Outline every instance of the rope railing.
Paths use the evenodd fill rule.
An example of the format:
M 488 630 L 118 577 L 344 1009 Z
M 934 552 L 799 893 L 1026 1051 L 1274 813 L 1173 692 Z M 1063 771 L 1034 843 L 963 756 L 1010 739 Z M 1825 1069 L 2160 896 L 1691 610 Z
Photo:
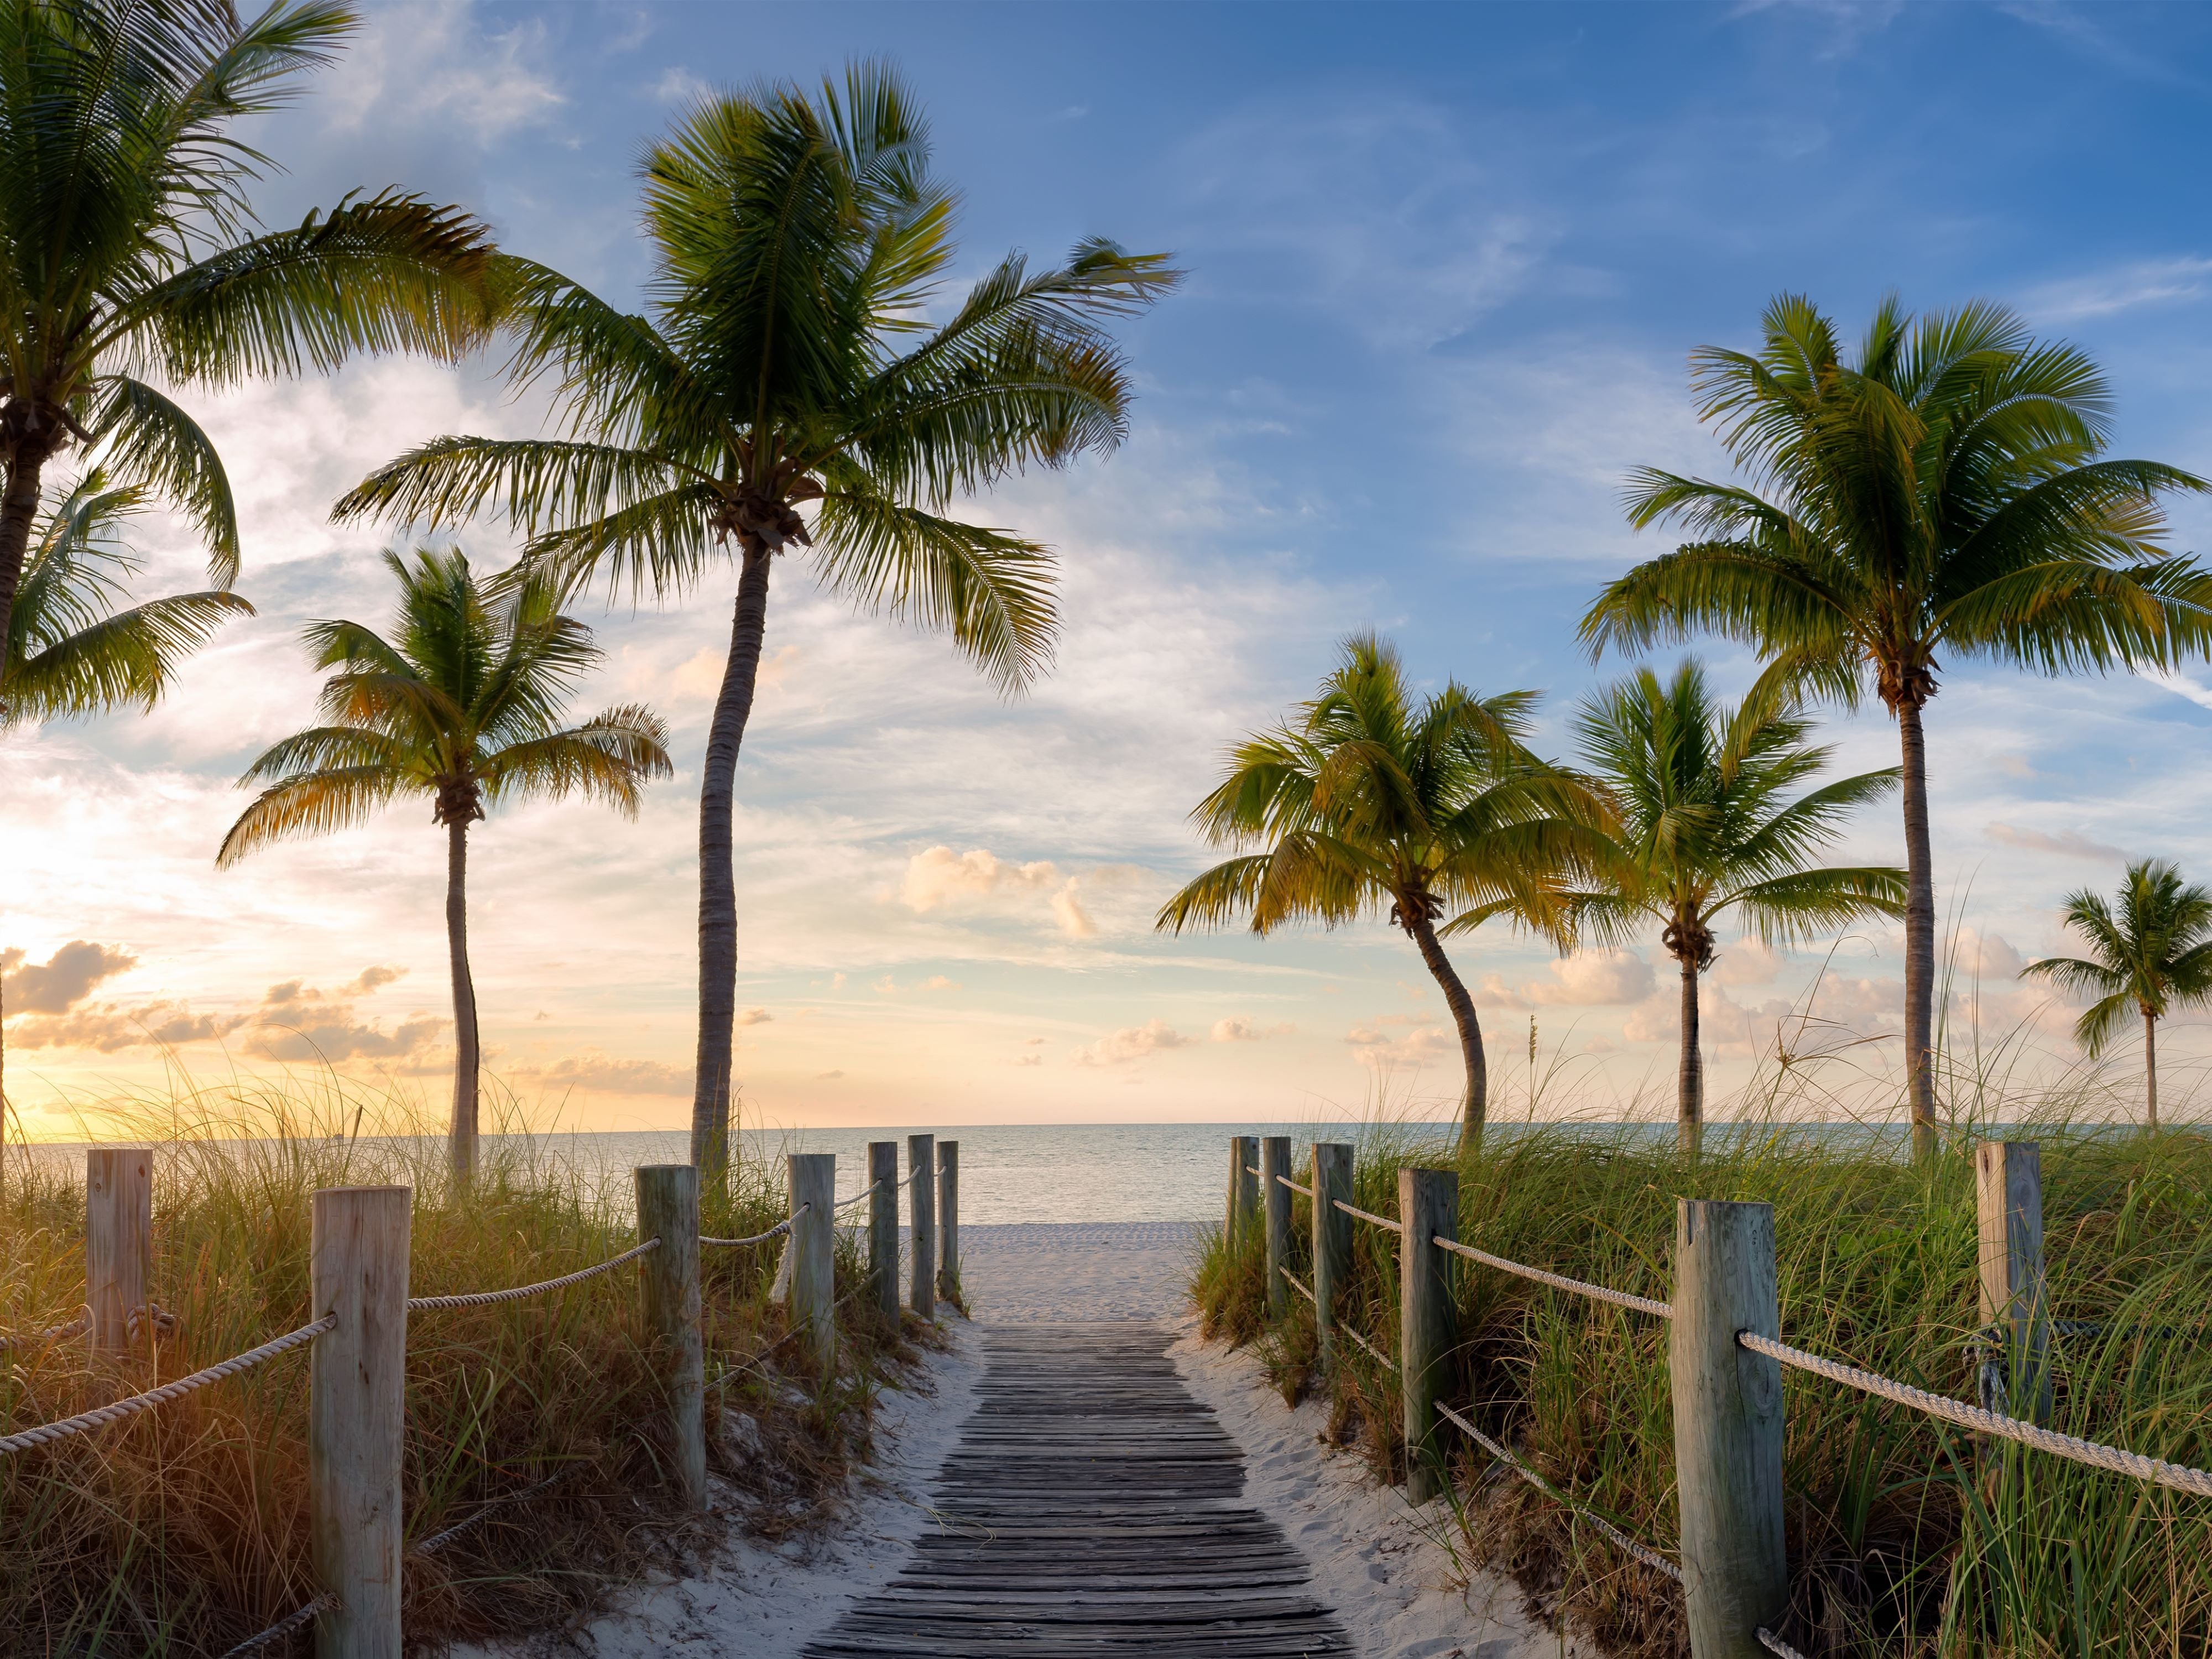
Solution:
M 1370 1342 L 1355 1328 L 1346 1324 L 1339 1324 L 1333 1328 L 1336 1332 L 1351 1339 L 1355 1344 L 1390 1370 L 1395 1371 L 1399 1369 L 1397 1362 L 1388 1354 Z
M 307 1626 L 322 1613 L 333 1610 L 341 1605 L 337 1595 L 326 1591 L 259 1632 L 246 1638 L 224 1652 L 219 1659 L 242 1659 Z
M 878 1181 L 849 1198 L 837 1202 L 833 1207 L 839 1211 L 851 1207 L 869 1199 L 884 1188 L 893 1183 Z
M 599 1264 L 550 1280 L 496 1291 L 409 1298 L 407 1305 L 410 1313 L 490 1305 L 551 1292 L 595 1278 L 659 1248 L 662 1241 L 656 1236 Z
M 413 1547 L 413 1554 L 432 1555 L 474 1529 L 500 1510 L 530 1501 L 570 1478 L 584 1465 L 578 1462 L 520 1492 L 488 1500 L 460 1522 L 444 1528 Z
M 161 1387 L 58 1421 L 0 1438 L 0 1456 L 12 1455 L 85 1431 L 103 1427 L 169 1402 L 302 1346 L 337 1327 L 336 1315 L 330 1315 L 246 1352 Z
M 702 1247 L 732 1248 L 761 1243 L 789 1232 L 799 1218 L 811 1210 L 811 1204 L 802 1204 L 799 1210 L 762 1233 L 741 1238 L 723 1238 L 702 1236 L 698 1241 Z
M 1300 1184 L 1285 1175 L 1279 1174 L 1276 1177 L 1278 1182 L 1292 1192 L 1306 1197 L 1310 1200 L 1317 1201 L 1316 1192 L 1312 1188 Z
M 1815 1355 L 1745 1330 L 1736 1334 L 1739 1345 L 1790 1366 L 1906 1406 L 1970 1430 L 2010 1440 L 2093 1467 L 2153 1482 L 2196 1496 L 2212 1497 L 2212 1474 L 2049 1430 L 2022 1420 L 1969 1405 L 1847 1364 Z
M 1285 1281 L 1310 1303 L 1318 1306 L 1318 1299 L 1315 1291 L 1291 1273 L 1287 1267 L 1278 1269 Z
M 88 1309 L 71 1321 L 35 1332 L 17 1335 L 0 1335 L 0 1352 L 40 1347 L 88 1333 L 91 1328 L 90 1312 Z
M 1562 1290 L 1662 1318 L 1673 1318 L 1673 1309 L 1669 1304 L 1567 1277 L 1492 1255 L 1437 1235 L 1431 1241 L 1436 1246 L 1490 1267 Z
M 1436 1408 L 1439 1414 L 1449 1420 L 1519 1476 L 1577 1517 L 1591 1523 L 1615 1545 L 1638 1561 L 1678 1583 L 1683 1577 L 1678 1565 L 1629 1535 L 1607 1520 L 1571 1498 L 1507 1449 L 1449 1407 L 1437 1401 Z
M 1357 1218 L 1402 1236 L 1404 1229 L 1400 1222 L 1356 1207 L 1340 1200 L 1332 1200 L 1334 1207 Z
M 1782 1659 L 1807 1659 L 1807 1656 L 1793 1647 L 1766 1627 L 1759 1626 L 1755 1629 L 1754 1635 L 1762 1645 Z

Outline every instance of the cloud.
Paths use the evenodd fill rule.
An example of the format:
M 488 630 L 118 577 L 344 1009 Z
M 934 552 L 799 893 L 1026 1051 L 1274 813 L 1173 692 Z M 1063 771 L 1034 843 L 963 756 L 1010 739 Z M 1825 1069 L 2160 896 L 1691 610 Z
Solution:
M 138 958 L 124 950 L 77 939 L 62 945 L 44 964 L 27 963 L 22 951 L 12 949 L 0 954 L 0 1006 L 10 1019 L 18 1015 L 60 1015 L 84 999 L 102 981 L 135 967 Z
M 1345 1039 L 1362 1064 L 1375 1069 L 1389 1069 L 1404 1066 L 1417 1066 L 1458 1054 L 1456 1036 L 1440 1025 L 1421 1024 L 1421 1015 L 1383 1015 L 1351 1027 Z
M 1014 866 L 979 848 L 957 856 L 949 846 L 938 845 L 910 857 L 898 895 L 902 902 L 919 915 L 947 906 L 989 897 L 1000 893 L 1053 888 L 1060 879 L 1057 867 L 1048 860 Z
M 358 1019 L 346 986 L 329 994 L 295 978 L 268 988 L 246 1045 L 250 1051 L 276 1060 L 295 1062 L 337 1062 L 349 1059 L 409 1060 L 421 1056 L 448 1021 L 426 1013 L 411 1016 L 388 1031 L 380 1023 Z
M 382 965 L 368 967 L 353 981 L 340 988 L 334 994 L 339 997 L 362 996 L 374 994 L 377 990 L 404 977 L 409 970 L 405 967 L 394 965 Z
M 1286 1022 L 1264 1027 L 1251 1020 L 1242 1017 L 1230 1017 L 1217 1020 L 1211 1028 L 1209 1040 L 1216 1043 L 1257 1041 L 1270 1036 L 1292 1034 L 1296 1029 L 1295 1024 Z
M 1752 986 L 1771 983 L 1787 961 L 1781 952 L 1754 938 L 1746 938 L 1720 951 L 1709 975 L 1711 980 L 1725 986 Z
M 1594 1006 L 1628 1005 L 1650 995 L 1655 980 L 1649 963 L 1636 951 L 1579 951 L 1566 959 L 1547 963 L 1551 980 L 1529 981 L 1515 989 L 1508 988 L 1498 975 L 1487 975 L 1474 995 L 1479 1006 L 1522 1012 L 1535 1006 Z
M 2024 849 L 2097 860 L 2125 863 L 2127 855 L 2122 849 L 2070 830 L 2054 835 L 2035 830 L 2020 829 L 1997 822 L 1985 825 L 1985 836 L 2000 844 Z
M 1179 1033 L 1164 1019 L 1156 1018 L 1141 1026 L 1121 1029 L 1093 1043 L 1073 1049 L 1071 1056 L 1079 1066 L 1098 1067 L 1119 1066 L 1140 1060 L 1157 1052 L 1188 1045 L 1199 1040 Z
M 707 82 L 684 67 L 672 66 L 664 71 L 653 85 L 652 94 L 656 100 L 665 104 L 689 106 L 711 95 L 712 88 Z
M 832 1069 L 816 1073 L 816 1080 L 833 1080 L 842 1079 L 846 1074 L 842 1069 Z
M 603 1093 L 690 1096 L 693 1089 L 693 1069 L 647 1060 L 615 1058 L 596 1048 L 587 1048 L 545 1066 L 520 1068 L 513 1073 L 514 1079 L 549 1089 L 569 1089 Z
M 1028 1054 L 1015 1057 L 1011 1063 L 1018 1066 L 1041 1066 L 1043 1063 L 1043 1055 L 1037 1054 Z
M 1998 934 L 1983 933 L 1970 927 L 1959 929 L 1947 953 L 1955 971 L 1962 975 L 1985 980 L 2010 980 L 2017 977 L 2027 961 L 2020 951 Z
M 739 1026 L 747 1026 L 772 1022 L 775 1016 L 766 1008 L 756 1006 L 741 1009 L 735 1016 L 735 1024 Z
M 88 1050 L 109 1054 L 136 1047 L 170 1047 L 222 1038 L 247 1024 L 250 1017 L 197 1013 L 183 1003 L 161 999 L 125 1008 L 113 1004 L 97 1005 L 67 1015 L 33 1015 L 14 1025 L 5 1039 L 10 1047 L 26 1049 L 55 1048 Z
M 1064 886 L 1054 895 L 1051 900 L 1051 908 L 1060 931 L 1069 938 L 1085 939 L 1095 936 L 1097 931 L 1095 923 L 1082 906 L 1078 896 L 1079 881 L 1071 877 Z

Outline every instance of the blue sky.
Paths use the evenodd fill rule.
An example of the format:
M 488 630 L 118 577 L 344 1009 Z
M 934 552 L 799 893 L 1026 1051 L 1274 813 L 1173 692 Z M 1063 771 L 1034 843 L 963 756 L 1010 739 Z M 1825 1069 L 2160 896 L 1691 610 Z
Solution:
M 1000 704 L 943 646 L 821 600 L 799 568 L 779 575 L 763 703 L 741 779 L 742 1071 L 755 1109 L 776 1121 L 1297 1115 L 1449 1096 L 1457 1066 L 1443 1010 L 1406 944 L 1382 926 L 1279 941 L 1153 939 L 1149 914 L 1201 860 L 1182 822 L 1225 743 L 1304 695 L 1349 629 L 1382 628 L 1425 680 L 1548 689 L 1547 732 L 1598 677 L 1571 637 L 1595 583 L 1662 544 L 1627 532 L 1616 501 L 1627 467 L 1720 468 L 1683 386 L 1692 346 L 1747 343 L 1770 295 L 1802 289 L 1853 331 L 1887 291 L 1918 307 L 1997 297 L 2098 356 L 2118 389 L 2118 449 L 2212 472 L 2203 398 L 2212 253 L 2203 201 L 2212 15 L 2195 8 L 2033 5 L 1204 5 L 375 7 L 348 59 L 258 137 L 291 167 L 262 198 L 276 221 L 359 185 L 401 185 L 483 211 L 507 244 L 626 301 L 644 276 L 632 172 L 641 145 L 703 88 L 823 74 L 860 55 L 895 61 L 933 115 L 939 172 L 963 188 L 964 278 L 1015 246 L 1047 258 L 1087 234 L 1178 254 L 1188 288 L 1126 333 L 1140 391 L 1130 444 L 1108 463 L 1020 482 L 970 511 L 1048 538 L 1064 556 L 1066 628 L 1056 677 L 1021 704 Z M 485 372 L 397 363 L 197 401 L 224 443 L 246 508 L 246 592 L 264 615 L 228 632 L 161 714 L 8 738 L 9 944 L 37 964 L 75 939 L 132 959 L 11 1024 L 10 1090 L 47 1133 L 105 1088 L 149 1082 L 168 1055 L 203 1075 L 320 1052 L 435 1098 L 444 1034 L 437 837 L 410 814 L 216 877 L 208 861 L 250 755 L 304 718 L 313 684 L 292 641 L 307 617 L 384 614 L 373 537 L 326 526 L 327 501 L 372 465 L 437 431 L 536 428 Z M 676 725 L 681 773 L 634 826 L 580 807 L 527 811 L 481 831 L 476 939 L 495 1063 L 534 1109 L 599 1125 L 678 1122 L 689 1103 L 692 807 L 726 591 L 674 611 L 598 617 L 612 656 L 590 701 L 652 700 Z M 1994 1029 L 2025 1020 L 2058 1064 L 2065 1018 L 2012 988 L 2017 962 L 2057 948 L 2059 896 L 2149 852 L 2204 870 L 2212 671 L 2181 684 L 2040 682 L 1955 664 L 1929 715 L 1940 902 L 1956 915 Z M 1531 1012 L 1592 1110 L 1669 1077 L 1670 995 L 1658 950 L 1560 964 L 1504 935 L 1458 953 L 1500 1047 L 1521 1052 Z M 1721 1074 L 1738 1077 L 1826 958 L 1820 1009 L 1857 1030 L 1893 1030 L 1899 953 L 1883 930 L 1858 930 L 1826 956 L 1730 950 L 1708 989 Z M 1879 714 L 1835 725 L 1843 765 L 1889 764 L 1894 734 Z M 1852 855 L 1896 860 L 1895 823 L 1876 813 L 1854 831 Z M 153 526 L 157 574 L 188 580 L 181 538 Z M 2212 514 L 2186 505 L 2176 541 L 2203 547 Z M 464 538 L 489 563 L 508 551 L 489 526 Z M 1723 683 L 1741 685 L 1751 665 L 1714 647 Z

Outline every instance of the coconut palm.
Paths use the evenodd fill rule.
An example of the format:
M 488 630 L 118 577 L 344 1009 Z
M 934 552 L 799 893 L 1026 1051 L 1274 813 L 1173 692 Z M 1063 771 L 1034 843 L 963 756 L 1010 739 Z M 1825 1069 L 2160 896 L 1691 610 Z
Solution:
M 49 508 L 33 538 L 9 619 L 4 658 L 0 659 L 0 726 L 105 712 L 129 705 L 150 709 L 167 689 L 179 665 L 233 615 L 253 615 L 252 606 L 237 594 L 221 589 L 170 596 L 116 609 L 140 562 L 120 542 L 121 526 L 146 505 L 143 489 L 111 485 L 104 471 L 94 467 Z
M 1584 781 L 1537 759 L 1524 744 L 1538 694 L 1516 690 L 1482 699 L 1455 682 L 1424 700 L 1413 696 L 1396 652 L 1372 634 L 1346 640 L 1341 663 L 1290 724 L 1249 738 L 1231 751 L 1227 777 L 1191 814 L 1207 840 L 1216 845 L 1260 848 L 1207 869 L 1163 906 L 1156 923 L 1162 932 L 1222 925 L 1243 916 L 1261 936 L 1293 921 L 1317 921 L 1330 927 L 1382 911 L 1416 944 L 1455 1022 L 1465 1066 L 1461 1133 L 1469 1147 L 1479 1144 L 1487 1107 L 1486 1059 L 1475 1005 L 1440 942 L 1438 922 L 1457 909 L 1449 929 L 1464 932 L 1500 915 L 1560 939 L 1565 922 L 1560 882 L 1592 853 L 1603 803 Z
M 1856 355 L 1846 359 L 1832 324 L 1802 297 L 1785 295 L 1769 306 L 1757 355 L 1709 347 L 1692 354 L 1692 385 L 1744 481 L 1715 482 L 1645 468 L 1632 476 L 1626 508 L 1634 525 L 1680 524 L 1693 539 L 1609 582 L 1583 618 L 1580 634 L 1594 653 L 1711 630 L 1752 646 L 1771 659 L 1757 696 L 1817 694 L 1854 708 L 1870 687 L 1899 723 L 1909 892 L 1905 915 L 1905 1060 L 1917 1149 L 1934 1147 L 1934 918 L 1922 710 L 1936 691 L 1941 658 L 1989 659 L 2050 675 L 2171 664 L 2212 642 L 2212 573 L 2160 544 L 2165 493 L 2206 487 L 2193 475 L 2154 462 L 2107 459 L 2112 395 L 2096 364 L 2072 345 L 2037 340 L 2009 310 L 1981 301 L 1913 319 L 1893 299 L 1880 307 Z
M 563 707 L 574 682 L 602 656 L 586 626 L 559 612 L 549 588 L 526 581 L 489 597 L 459 550 L 421 550 L 410 561 L 388 551 L 384 560 L 401 589 L 396 628 L 388 638 L 356 622 L 327 620 L 310 624 L 304 635 L 316 667 L 336 669 L 319 695 L 325 723 L 285 738 L 252 763 L 240 786 L 267 785 L 224 837 L 216 861 L 223 867 L 279 839 L 355 827 L 402 793 L 428 796 L 447 842 L 447 919 L 457 1043 L 450 1152 L 457 1177 L 468 1180 L 475 1166 L 480 1046 L 476 1002 L 466 945 L 467 830 L 496 802 L 583 793 L 635 817 L 643 781 L 671 774 L 665 725 L 641 704 L 612 708 L 576 726 L 562 727 Z
M 1584 763 L 1609 789 L 1620 822 L 1600 869 L 1606 885 L 1573 899 L 1578 933 L 1600 943 L 1625 944 L 1656 922 L 1663 946 L 1679 964 L 1681 1002 L 1677 1130 L 1684 1153 L 1697 1155 L 1704 1115 L 1704 1078 L 1700 1042 L 1699 977 L 1716 960 L 1715 926 L 1730 910 L 1764 944 L 1789 943 L 1866 916 L 1901 915 L 1906 883 L 1900 868 L 1816 865 L 1815 857 L 1841 833 L 1846 815 L 1896 787 L 1896 768 L 1838 780 L 1790 798 L 1824 769 L 1832 751 L 1807 744 L 1810 724 L 1795 711 L 1752 700 L 1730 709 L 1713 699 L 1702 665 L 1686 659 L 1666 684 L 1647 666 L 1583 702 L 1575 723 Z
M 239 563 L 238 527 L 230 485 L 211 440 L 179 404 L 143 377 L 152 369 L 171 387 L 224 387 L 247 377 L 332 368 L 354 352 L 410 349 L 450 358 L 479 337 L 487 315 L 489 247 L 467 216 L 398 193 L 351 198 L 289 229 L 258 233 L 245 192 L 266 161 L 232 133 L 234 122 L 285 103 L 303 74 L 331 60 L 356 20 L 342 5 L 278 3 L 243 25 L 227 0 L 0 0 L 0 639 L 8 639 L 48 462 L 70 444 L 101 448 L 111 483 L 167 500 L 195 523 L 217 586 L 228 586 Z
M 2074 1035 L 2091 1058 L 2100 1056 L 2122 1029 L 2131 1006 L 2142 1018 L 2145 1049 L 2146 1127 L 2154 1133 L 2159 1127 L 2155 1023 L 2178 1007 L 2212 1004 L 2212 890 L 2184 883 L 2175 865 L 2152 859 L 2129 866 L 2118 893 L 2117 911 L 2103 896 L 2084 889 L 2069 895 L 2064 908 L 2068 925 L 2087 942 L 2093 959 L 2052 957 L 2032 963 L 2021 971 L 2095 999 L 2077 1020 Z
M 735 766 L 751 709 L 775 556 L 806 548 L 819 580 L 859 604 L 941 629 L 1005 689 L 1024 686 L 1046 665 L 1055 624 L 1050 552 L 1035 541 L 951 516 L 954 503 L 1033 462 L 1056 466 L 1120 442 L 1130 396 L 1126 370 L 1103 324 L 1145 307 L 1178 280 L 1160 256 L 1132 256 L 1103 240 L 1081 243 L 1066 265 L 1035 271 L 1010 254 L 939 322 L 927 313 L 955 258 L 952 195 L 928 177 L 927 128 L 896 76 L 864 65 L 811 99 L 792 86 L 703 99 L 646 158 L 646 222 L 655 261 L 649 318 L 627 314 L 541 267 L 509 265 L 517 381 L 550 378 L 564 403 L 569 440 L 442 437 L 381 468 L 337 504 L 337 513 L 452 526 L 493 506 L 529 534 L 528 561 L 568 584 L 591 576 L 664 595 L 692 588 L 725 558 L 738 567 L 731 645 L 708 733 L 701 800 L 700 1011 L 692 1139 L 694 1160 L 711 1173 L 726 1162 L 736 969 L 736 912 L 731 826 Z

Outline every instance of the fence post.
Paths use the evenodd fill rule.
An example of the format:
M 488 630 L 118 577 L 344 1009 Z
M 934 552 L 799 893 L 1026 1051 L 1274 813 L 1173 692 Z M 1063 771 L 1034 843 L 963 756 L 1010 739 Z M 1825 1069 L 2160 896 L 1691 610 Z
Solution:
M 1993 1329 L 2002 1360 L 1994 1376 L 1985 1370 L 1982 1381 L 1984 1407 L 2046 1425 L 2053 1398 L 2048 1361 L 2048 1308 L 2045 1269 L 2039 1142 L 1982 1142 L 1975 1147 L 1978 1241 L 1979 1316 L 1984 1329 Z
M 639 1240 L 659 1237 L 661 1247 L 641 1258 L 641 1285 L 645 1326 L 660 1357 L 662 1382 L 669 1404 L 672 1468 L 677 1491 L 685 1508 L 696 1511 L 707 1506 L 704 1366 L 699 1255 L 699 1174 L 695 1165 L 641 1166 L 635 1170 Z
M 957 1302 L 960 1297 L 958 1215 L 958 1141 L 948 1140 L 939 1143 L 936 1150 L 939 1189 L 939 1266 L 937 1276 L 937 1294 Z
M 1680 1559 L 1693 1659 L 1759 1659 L 1764 1651 L 1754 1632 L 1783 1618 L 1789 1598 L 1783 1508 L 1784 1411 L 1779 1362 L 1741 1347 L 1736 1334 L 1744 1330 L 1779 1340 L 1772 1210 L 1767 1204 L 1679 1200 L 1669 1352 L 1680 1528 Z
M 1436 1444 L 1436 1401 L 1447 1389 L 1456 1335 L 1453 1255 L 1431 1242 L 1438 1235 L 1455 1242 L 1458 1178 L 1455 1171 L 1405 1168 L 1399 1170 L 1399 1212 L 1401 1222 L 1401 1323 L 1400 1353 L 1407 1464 L 1407 1500 L 1413 1504 L 1424 1504 L 1443 1492 L 1443 1462 Z
M 318 1583 L 338 1603 L 316 1620 L 317 1659 L 400 1659 L 404 1384 L 411 1188 L 387 1186 L 319 1189 L 313 1196 L 311 1255 L 312 1314 L 336 1316 L 336 1325 L 311 1345 L 309 1443 L 312 1551 Z
M 1236 1134 L 1230 1138 L 1230 1164 L 1224 1237 L 1233 1249 L 1239 1244 L 1251 1223 L 1257 1200 L 1257 1185 L 1249 1170 L 1259 1161 L 1258 1137 Z
M 908 1184 L 911 1194 L 909 1304 L 924 1319 L 933 1319 L 935 1311 L 934 1284 L 937 1254 L 933 1181 L 934 1138 L 930 1133 L 908 1136 Z
M 1352 1218 L 1335 1207 L 1336 1200 L 1349 1203 L 1352 1198 L 1354 1148 L 1345 1143 L 1314 1143 L 1311 1182 L 1315 1194 L 1313 1231 L 1316 1309 L 1319 1356 L 1324 1367 L 1334 1364 L 1335 1299 L 1352 1273 Z
M 827 1376 L 835 1364 L 834 1270 L 836 1157 L 835 1153 L 787 1155 L 789 1199 L 793 1216 L 788 1314 L 793 1326 L 805 1325 L 811 1339 L 805 1344 L 820 1374 Z
M 896 1330 L 899 1318 L 897 1147 L 896 1141 L 868 1143 L 867 1175 L 871 1186 L 869 1212 L 869 1266 L 872 1297 L 882 1317 Z
M 1265 1250 L 1267 1280 L 1267 1306 L 1271 1320 L 1281 1320 L 1288 1311 L 1289 1287 L 1283 1276 L 1290 1262 L 1291 1194 L 1279 1177 L 1289 1176 L 1291 1167 L 1290 1138 L 1269 1135 L 1261 1140 L 1261 1200 L 1265 1227 Z
M 118 1355 L 131 1349 L 130 1323 L 133 1316 L 148 1317 L 147 1285 L 151 1245 L 150 1148 L 134 1147 L 94 1147 L 87 1152 L 85 1255 L 86 1303 L 89 1311 L 89 1346 L 95 1352 Z

